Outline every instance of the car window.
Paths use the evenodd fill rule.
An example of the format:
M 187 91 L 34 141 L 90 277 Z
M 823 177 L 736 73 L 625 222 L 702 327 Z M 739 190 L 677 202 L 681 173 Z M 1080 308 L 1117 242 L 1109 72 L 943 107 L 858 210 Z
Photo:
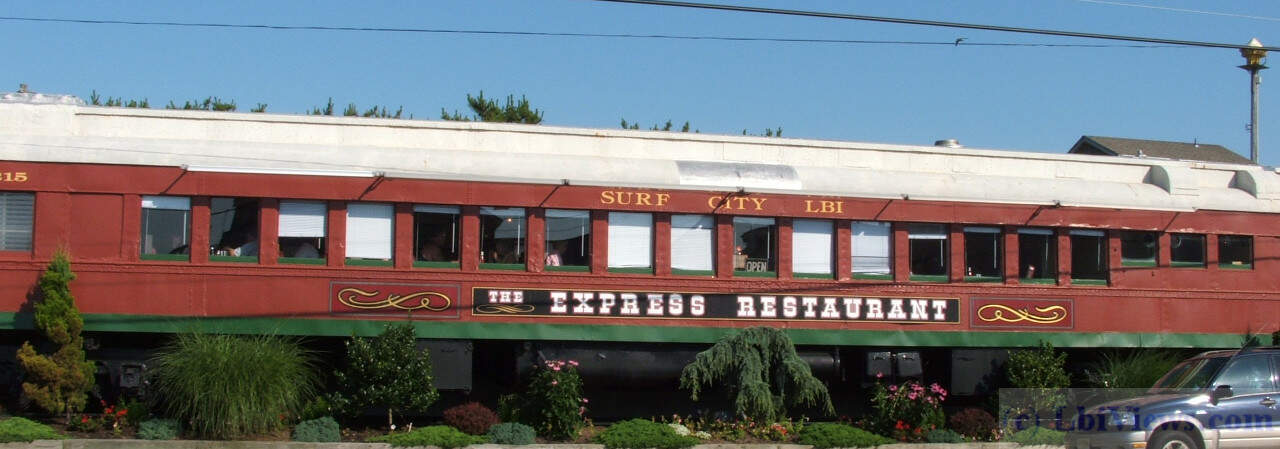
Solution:
M 1231 362 L 1215 380 L 1213 384 L 1214 389 L 1220 386 L 1230 386 L 1236 395 L 1265 392 L 1274 389 L 1274 383 L 1272 379 L 1271 363 L 1268 357 L 1264 356 L 1241 357 Z
M 1209 382 L 1229 358 L 1225 357 L 1191 359 L 1180 364 L 1163 377 L 1153 386 L 1152 390 L 1173 389 L 1201 389 L 1207 387 Z

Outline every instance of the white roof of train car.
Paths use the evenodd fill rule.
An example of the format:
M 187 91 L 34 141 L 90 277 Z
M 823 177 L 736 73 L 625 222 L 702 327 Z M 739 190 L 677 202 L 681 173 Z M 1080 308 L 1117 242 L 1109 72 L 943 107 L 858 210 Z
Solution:
M 0 100 L 0 160 L 179 166 L 213 166 L 266 171 L 308 170 L 379 171 L 390 177 L 520 182 L 683 189 L 729 190 L 857 197 L 958 201 L 1186 211 L 1199 209 L 1280 213 L 1280 175 L 1273 169 L 1250 165 L 1130 158 L 780 138 L 465 122 L 93 107 L 63 100 L 38 102 Z

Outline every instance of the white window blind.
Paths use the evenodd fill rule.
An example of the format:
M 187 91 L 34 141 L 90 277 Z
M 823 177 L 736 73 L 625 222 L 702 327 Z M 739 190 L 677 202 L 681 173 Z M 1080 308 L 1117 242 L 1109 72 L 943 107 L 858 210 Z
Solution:
M 460 215 L 460 208 L 457 206 L 429 205 L 414 205 L 414 212 L 423 213 L 445 214 L 456 215 Z
M 142 196 L 142 208 L 147 209 L 187 210 L 190 210 L 190 199 L 186 197 L 158 196 Z
M 891 249 L 890 224 L 885 222 L 852 222 L 852 265 L 854 273 L 871 274 L 889 274 Z
M 1097 237 L 1105 237 L 1105 232 L 1100 230 L 1073 229 L 1069 231 L 1070 235 L 1078 236 Z
M 614 268 L 644 268 L 651 267 L 652 253 L 652 214 L 645 213 L 610 212 L 609 216 L 608 249 L 608 266 Z
M 947 239 L 947 231 L 945 225 L 935 224 L 910 224 L 908 228 L 909 239 L 936 240 L 943 240 Z
M 32 247 L 32 236 L 34 212 L 34 195 L 30 193 L 11 193 L 5 192 L 0 194 L 0 250 L 13 251 L 30 251 Z
M 391 204 L 349 203 L 347 207 L 347 247 L 346 256 L 350 258 L 390 259 L 392 254 L 394 208 Z
M 671 261 L 673 269 L 709 271 L 713 270 L 714 242 L 714 221 L 711 216 L 703 215 L 672 215 L 671 220 Z
M 830 274 L 832 270 L 833 227 L 831 221 L 825 220 L 798 220 L 794 221 L 792 226 L 793 272 L 798 273 Z
M 326 203 L 313 201 L 281 201 L 279 207 L 279 237 L 326 237 L 326 220 L 327 208 Z

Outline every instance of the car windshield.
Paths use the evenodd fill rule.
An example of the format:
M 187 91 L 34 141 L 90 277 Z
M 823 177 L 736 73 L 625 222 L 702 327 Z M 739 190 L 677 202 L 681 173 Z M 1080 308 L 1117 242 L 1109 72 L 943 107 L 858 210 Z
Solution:
M 1185 361 L 1176 366 L 1153 386 L 1150 391 L 1174 389 L 1202 389 L 1207 387 L 1215 375 L 1230 358 L 1229 357 L 1220 357 L 1198 358 Z

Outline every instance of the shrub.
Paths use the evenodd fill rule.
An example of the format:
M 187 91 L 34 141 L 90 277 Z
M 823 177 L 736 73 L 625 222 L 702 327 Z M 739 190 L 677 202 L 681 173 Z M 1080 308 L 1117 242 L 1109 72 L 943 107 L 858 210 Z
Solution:
M 799 357 L 790 338 L 781 330 L 769 327 L 752 327 L 723 337 L 711 348 L 698 354 L 695 360 L 683 368 L 680 378 L 680 388 L 691 390 L 691 399 L 697 401 L 703 388 L 723 387 L 732 394 L 735 415 L 748 417 L 756 421 L 769 422 L 785 419 L 788 409 L 800 406 L 813 407 L 828 415 L 833 414 L 834 410 L 826 385 L 812 375 L 809 364 Z
M 444 449 L 450 449 L 464 447 L 473 444 L 480 444 L 486 442 L 486 438 L 482 437 L 469 435 L 449 426 L 437 425 L 416 429 L 411 432 L 386 435 L 369 439 L 370 442 L 385 442 L 394 447 L 429 446 L 434 446 Z
M 343 388 L 336 405 L 355 415 L 370 407 L 386 407 L 389 429 L 393 426 L 394 412 L 424 412 L 439 396 L 433 385 L 432 370 L 429 353 L 417 348 L 415 327 L 410 323 L 388 324 L 377 338 L 353 338 L 346 343 L 347 357 L 345 368 L 336 374 L 337 381 Z
M 642 419 L 633 419 L 613 424 L 596 437 L 596 442 L 604 445 L 606 449 L 639 449 L 643 448 L 666 449 L 680 449 L 694 446 L 700 442 L 697 438 L 679 435 L 668 425 Z
M 65 250 L 58 250 L 38 281 L 40 296 L 34 305 L 34 322 L 36 329 L 55 345 L 54 353 L 46 355 L 38 353 L 29 342 L 24 342 L 17 353 L 17 358 L 26 375 L 22 385 L 23 392 L 39 407 L 53 414 L 64 413 L 68 423 L 72 421 L 72 414 L 83 409 L 87 399 L 87 394 L 94 386 L 95 364 L 86 360 L 83 335 L 83 319 L 76 305 L 70 290 L 70 282 L 76 278 L 70 268 L 69 255 Z
M 871 447 L 894 443 L 894 440 L 859 429 L 845 424 L 831 423 L 813 423 L 804 427 L 796 441 L 797 444 L 814 446 L 815 449 L 865 447 Z
M 949 421 L 950 428 L 954 430 L 965 437 L 980 441 L 989 441 L 995 434 L 997 424 L 995 418 L 989 413 L 984 410 L 976 408 L 967 408 L 952 416 Z
M 303 407 L 299 417 L 303 420 L 311 420 L 326 417 L 332 417 L 336 411 L 327 395 L 318 395 L 306 403 Z
M 582 382 L 577 370 L 578 362 L 572 361 L 548 360 L 538 367 L 534 373 L 526 390 L 515 399 L 519 404 L 507 404 L 508 409 L 518 413 L 519 419 L 514 421 L 526 423 L 533 427 L 538 434 L 549 439 L 568 440 L 575 438 L 579 430 L 585 423 L 586 406 L 588 399 L 582 397 Z
M 491 426 L 499 423 L 498 417 L 494 412 L 478 402 L 470 402 L 462 405 L 455 406 L 445 410 L 443 418 L 446 424 L 472 435 L 484 435 Z
M 1065 438 L 1065 432 L 1058 431 L 1040 427 L 1029 427 L 1031 428 L 1016 432 L 1006 438 L 1007 441 L 1018 443 L 1024 445 L 1052 445 L 1063 446 Z
M 137 437 L 144 440 L 168 440 L 175 439 L 180 433 L 180 425 L 176 420 L 170 419 L 151 419 L 153 420 L 143 421 L 139 426 Z
M 933 429 L 926 433 L 925 440 L 929 443 L 963 443 L 967 440 L 960 434 L 950 429 Z
M 872 408 L 866 423 L 871 431 L 884 435 L 889 435 L 901 441 L 922 441 L 925 437 L 925 433 L 931 430 L 942 428 L 945 418 L 940 406 L 947 396 L 947 391 L 935 383 L 926 388 L 913 380 L 899 385 L 891 385 L 887 387 L 877 382 L 872 389 L 871 402 Z
M 123 410 L 125 414 L 124 419 L 128 424 L 138 424 L 151 418 L 150 408 L 146 402 L 140 399 L 127 399 L 121 399 L 117 407 L 118 409 Z
M 1066 354 L 1057 352 L 1050 343 L 1042 341 L 1037 349 L 1017 350 L 1011 354 L 1005 366 L 1007 375 L 1012 387 L 1028 390 L 1022 393 L 1026 398 L 1010 405 L 1021 410 L 1040 411 L 1049 410 L 1064 403 L 1065 395 L 1056 389 L 1069 387 L 1070 380 L 1065 368 Z
M 1103 354 L 1101 360 L 1091 366 L 1085 373 L 1086 381 L 1093 386 L 1101 388 L 1123 388 L 1144 389 L 1149 388 L 1182 359 L 1176 352 L 1164 350 L 1138 349 L 1130 351 L 1112 351 Z
M 322 417 L 301 422 L 295 427 L 292 436 L 292 441 L 305 442 L 341 442 L 340 426 L 332 417 Z
M 500 423 L 494 425 L 489 428 L 487 435 L 492 444 L 525 445 L 532 444 L 535 442 L 535 433 L 533 427 L 518 423 Z
M 166 414 L 190 425 L 189 430 L 202 437 L 225 438 L 268 432 L 280 428 L 283 416 L 296 416 L 307 399 L 313 393 L 316 382 L 310 354 L 301 348 L 297 340 L 274 336 L 242 337 L 189 332 L 176 335 L 173 341 L 160 349 L 151 361 L 155 392 L 162 398 L 161 405 Z
M 58 433 L 48 426 L 34 421 L 19 417 L 13 417 L 0 422 L 0 443 L 17 442 L 31 442 L 35 440 L 50 440 L 65 439 L 66 437 Z

